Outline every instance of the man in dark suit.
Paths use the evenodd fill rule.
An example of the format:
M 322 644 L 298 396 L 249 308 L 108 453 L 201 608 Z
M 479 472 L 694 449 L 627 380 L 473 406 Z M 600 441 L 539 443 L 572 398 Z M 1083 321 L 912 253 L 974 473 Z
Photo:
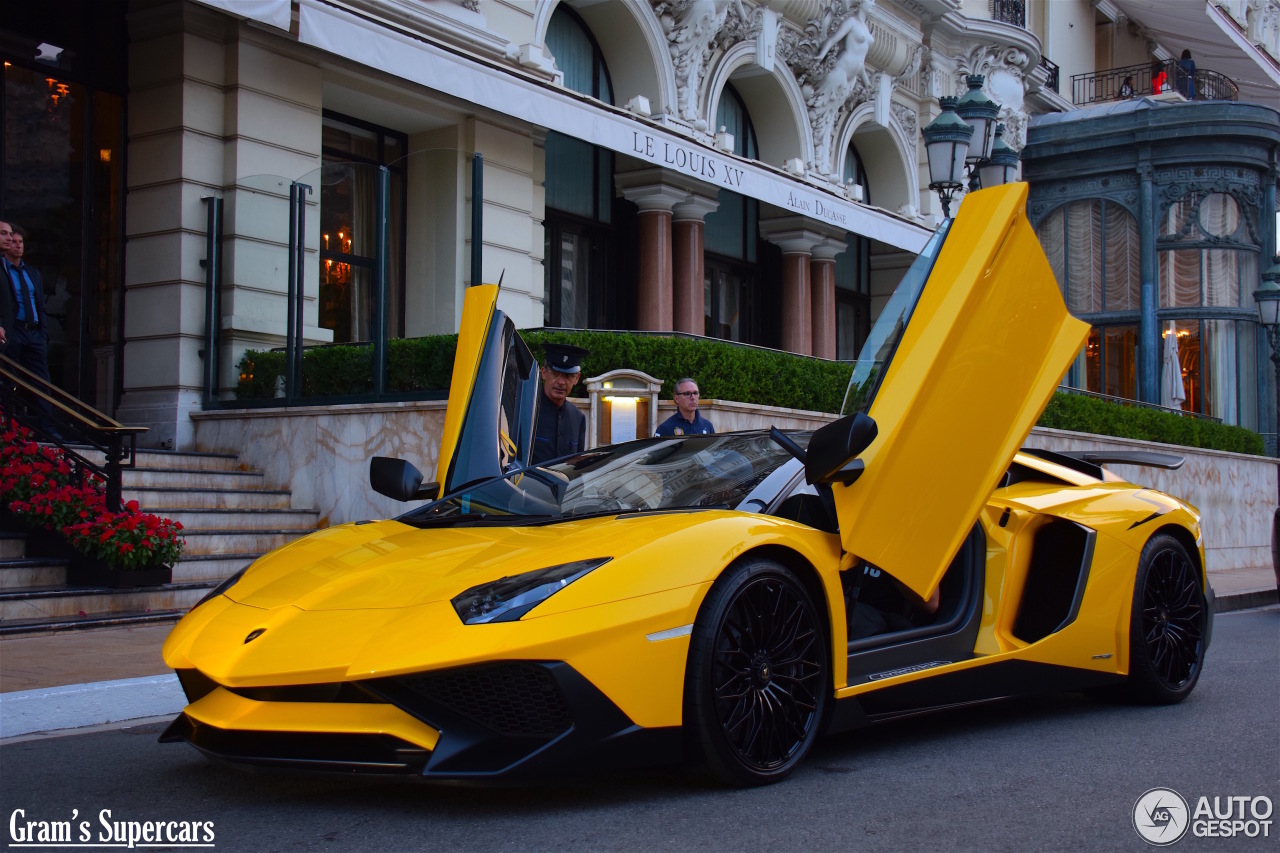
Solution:
M 14 310 L 13 299 L 7 288 L 5 292 L 0 294 L 0 354 L 6 354 L 7 335 L 14 325 Z M 8 251 L 12 237 L 12 228 L 8 222 L 0 221 L 0 267 L 7 273 L 7 261 L 4 257 Z
M 548 344 L 544 347 L 547 364 L 541 368 L 542 390 L 539 399 L 532 462 L 536 464 L 585 449 L 585 416 L 566 398 L 579 378 L 582 360 L 588 354 L 586 350 L 576 346 L 560 344 Z
M 9 222 L 0 220 L 0 249 L 4 256 L 2 264 L 7 285 L 7 296 L 11 307 L 12 327 L 6 326 L 6 355 L 43 379 L 49 380 L 47 353 L 48 331 L 45 312 L 45 296 L 42 278 L 39 272 L 23 262 L 25 243 L 25 231 Z
M 5 336 L 4 354 L 20 365 L 48 382 L 50 378 L 48 366 L 48 330 L 43 282 L 39 272 L 23 262 L 26 231 L 8 221 L 0 220 L 0 251 L 3 255 L 0 265 L 4 270 L 6 301 L 9 307 L 4 313 L 4 319 L 12 325 L 4 325 Z M 47 403 L 40 406 L 45 412 L 43 427 L 56 435 L 49 420 L 49 407 Z

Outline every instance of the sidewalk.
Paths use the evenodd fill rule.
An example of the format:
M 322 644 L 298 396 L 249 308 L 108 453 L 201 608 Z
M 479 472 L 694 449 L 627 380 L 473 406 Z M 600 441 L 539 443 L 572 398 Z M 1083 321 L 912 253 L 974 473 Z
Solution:
M 123 628 L 66 631 L 57 633 L 0 639 L 0 739 L 54 729 L 75 728 L 139 718 L 176 714 L 186 704 L 175 676 L 164 664 L 159 650 L 173 625 L 165 624 Z M 1209 578 L 1217 597 L 1218 613 L 1277 603 L 1276 577 L 1272 567 L 1212 571 Z

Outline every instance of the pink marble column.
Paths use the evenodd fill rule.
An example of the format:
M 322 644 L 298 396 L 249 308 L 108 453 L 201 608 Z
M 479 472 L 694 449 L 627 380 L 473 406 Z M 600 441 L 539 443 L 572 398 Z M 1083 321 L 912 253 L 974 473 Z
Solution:
M 812 329 L 812 355 L 828 359 L 837 358 L 837 317 L 835 271 L 835 256 L 847 247 L 843 241 L 828 238 L 814 246 L 811 255 L 810 270 L 812 305 L 811 321 Z
M 811 301 L 812 355 L 827 359 L 835 359 L 836 352 L 835 259 L 814 258 L 810 261 Z
M 705 272 L 704 255 L 704 216 L 718 208 L 718 200 L 695 195 L 687 200 L 676 204 L 673 209 L 673 325 L 675 330 L 699 335 L 705 332 L 705 310 L 704 287 Z
M 810 255 L 806 252 L 785 252 L 782 259 L 781 345 L 784 350 L 795 353 L 809 354 L 811 345 L 811 301 L 809 273 Z
M 673 312 L 671 216 L 670 211 L 642 209 L 639 214 L 639 280 L 637 314 L 637 324 L 640 330 L 671 331 L 673 327 Z
M 639 207 L 639 281 L 637 299 L 637 326 L 639 330 L 672 331 L 673 325 L 672 208 L 689 197 L 689 190 L 668 183 L 662 170 L 646 170 L 639 172 L 620 173 L 614 179 L 622 195 Z

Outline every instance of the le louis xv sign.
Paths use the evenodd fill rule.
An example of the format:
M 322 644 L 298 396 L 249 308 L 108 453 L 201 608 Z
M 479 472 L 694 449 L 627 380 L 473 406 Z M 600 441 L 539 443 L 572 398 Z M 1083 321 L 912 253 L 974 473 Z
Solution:
M 752 176 L 745 170 L 696 147 L 658 138 L 646 133 L 632 130 L 632 154 L 650 162 L 738 192 L 759 197 L 758 193 L 749 192 L 744 186 L 744 178 L 749 182 Z M 799 213 L 846 228 L 850 227 L 847 214 L 822 199 L 818 194 L 795 189 L 786 191 L 785 206 Z

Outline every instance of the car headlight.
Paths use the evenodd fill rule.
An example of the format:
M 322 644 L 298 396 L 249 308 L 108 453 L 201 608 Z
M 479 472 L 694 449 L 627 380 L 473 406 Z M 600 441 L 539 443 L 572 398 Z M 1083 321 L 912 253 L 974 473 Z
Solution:
M 192 608 L 192 610 L 209 601 L 225 593 L 241 579 L 249 567 L 245 567 L 223 581 L 198 601 Z
M 563 564 L 501 579 L 474 587 L 453 598 L 452 604 L 465 625 L 518 620 L 537 605 L 568 585 L 609 561 L 611 556 Z

